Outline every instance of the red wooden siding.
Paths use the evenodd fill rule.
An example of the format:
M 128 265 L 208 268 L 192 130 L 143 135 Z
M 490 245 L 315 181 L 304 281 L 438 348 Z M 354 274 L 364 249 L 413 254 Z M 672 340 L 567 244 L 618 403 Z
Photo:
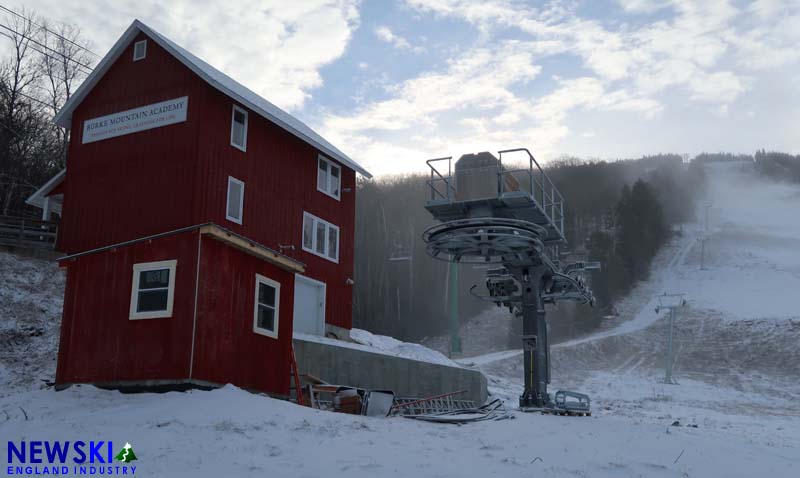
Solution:
M 190 359 L 191 335 L 194 304 L 198 233 L 186 233 L 82 257 L 66 262 L 67 277 L 56 382 L 61 383 L 137 381 L 150 380 L 173 380 L 187 378 Z M 129 315 L 134 263 L 177 259 L 173 311 L 172 317 L 151 319 L 130 320 Z
M 282 395 L 289 395 L 289 356 L 291 344 L 294 284 L 294 275 L 208 237 L 203 237 L 201 249 L 201 278 L 195 344 L 195 355 L 192 378 L 217 383 L 231 383 L 244 388 L 261 390 Z M 255 289 L 255 277 L 257 273 L 280 283 L 278 335 L 276 339 L 253 332 Z
M 193 201 L 192 186 L 195 176 L 199 99 L 208 86 L 172 56 L 152 41 L 148 41 L 146 59 L 132 62 L 132 43 L 73 113 L 67 174 L 64 184 L 65 194 L 61 227 L 60 247 L 67 253 L 74 253 L 191 225 Z M 182 96 L 189 96 L 187 122 L 176 124 L 82 145 L 82 129 L 85 120 Z M 147 38 L 140 34 L 137 40 Z
M 306 276 L 327 283 L 326 322 L 350 329 L 352 305 L 352 286 L 345 283 L 353 274 L 353 254 L 355 210 L 355 172 L 342 166 L 341 202 L 317 190 L 317 150 L 279 127 L 250 111 L 248 115 L 247 151 L 243 152 L 230 145 L 230 125 L 233 100 L 211 88 L 202 102 L 202 122 L 199 126 L 199 144 L 200 160 L 196 190 L 197 220 L 214 222 L 277 250 L 280 245 L 294 245 L 294 251 L 286 249 L 284 253 L 307 264 Z M 304 210 L 340 227 L 339 261 L 336 263 L 302 250 L 302 223 Z M 241 225 L 225 219 L 228 175 L 245 182 L 243 220 Z
M 295 249 L 282 252 L 307 264 L 306 276 L 327 283 L 326 322 L 347 328 L 351 327 L 352 287 L 345 282 L 353 275 L 355 192 L 355 172 L 342 166 L 341 202 L 316 190 L 318 150 L 251 111 L 248 116 L 247 151 L 243 152 L 230 145 L 230 125 L 233 100 L 212 87 L 151 40 L 144 60 L 132 62 L 133 42 L 73 113 L 68 173 L 64 185 L 64 215 L 60 228 L 59 246 L 67 253 L 74 253 L 200 223 L 213 222 L 276 250 L 282 245 L 293 245 Z M 189 96 L 187 122 L 85 144 L 81 143 L 83 122 L 88 119 L 181 96 Z M 302 228 L 303 210 L 340 227 L 339 264 L 302 250 Z M 243 225 L 225 220 L 228 175 L 245 182 Z M 141 33 L 135 41 L 147 38 Z

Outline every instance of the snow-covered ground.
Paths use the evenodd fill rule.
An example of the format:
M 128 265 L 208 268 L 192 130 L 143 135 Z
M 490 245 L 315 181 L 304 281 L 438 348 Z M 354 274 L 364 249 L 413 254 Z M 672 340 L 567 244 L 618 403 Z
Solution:
M 45 386 L 43 381 L 52 381 L 55 374 L 55 364 L 65 280 L 64 274 L 53 261 L 20 256 L 0 251 L 0 385 L 0 398 L 18 388 L 37 388 Z
M 487 421 L 462 426 L 418 422 L 400 418 L 380 419 L 320 412 L 228 387 L 213 392 L 123 395 L 86 386 L 55 392 L 19 378 L 25 370 L 52 371 L 53 331 L 28 339 L 9 353 L 4 342 L 1 351 L 6 396 L 0 397 L 0 436 L 10 439 L 113 440 L 116 446 L 131 442 L 139 461 L 137 473 L 145 476 L 552 476 L 563 477 L 800 477 L 800 309 L 794 299 L 800 290 L 800 188 L 757 180 L 737 165 L 713 165 L 708 201 L 712 204 L 704 270 L 699 270 L 699 244 L 695 238 L 705 231 L 703 223 L 686 225 L 683 235 L 664 249 L 656 260 L 651 279 L 637 287 L 617 308 L 621 315 L 590 336 L 564 342 L 553 348 L 553 389 L 584 391 L 592 396 L 593 417 L 557 417 L 513 412 L 515 420 Z M 30 267 L 8 255 L 0 255 L 0 265 L 12 264 L 18 279 L 8 281 L 6 268 L 0 270 L 5 286 L 0 295 L 0 330 L 10 330 L 38 319 L 52 328 L 54 302 L 40 313 L 34 308 L 48 296 L 58 296 L 57 286 L 31 300 L 31 289 L 41 289 L 44 278 L 56 284 L 59 279 L 53 265 L 36 263 Z M 490 315 L 482 323 L 465 329 L 465 341 L 488 353 L 462 360 L 460 363 L 482 369 L 489 378 L 491 392 L 512 410 L 521 391 L 521 364 L 518 351 L 505 351 L 507 340 L 503 333 L 493 337 L 498 347 L 493 352 L 488 337 L 470 337 L 488 329 Z M 687 292 L 688 305 L 678 315 L 675 375 L 679 385 L 662 385 L 666 317 L 655 313 L 656 294 Z M 435 357 L 425 350 L 356 330 L 355 337 L 362 345 L 395 354 Z M 34 348 L 36 364 L 19 362 L 28 348 Z M 27 288 L 24 273 L 41 277 L 38 287 Z
M 761 420 L 763 432 L 755 435 L 742 432 L 733 424 L 727 428 L 708 426 L 704 420 L 697 421 L 698 428 L 670 425 L 671 421 L 602 414 L 598 417 L 580 418 L 517 414 L 514 420 L 482 422 L 461 426 L 417 422 L 401 418 L 381 419 L 322 412 L 251 394 L 232 387 L 209 392 L 125 395 L 84 386 L 61 392 L 41 391 L 23 392 L 3 400 L 2 408 L 11 418 L 0 417 L 0 434 L 11 439 L 112 440 L 117 448 L 128 441 L 135 450 L 137 473 L 143 476 L 281 476 L 304 477 L 335 476 L 360 477 L 395 476 L 484 477 L 488 476 L 623 477 L 627 476 L 680 477 L 689 476 L 712 477 L 798 476 L 796 425 L 768 417 Z

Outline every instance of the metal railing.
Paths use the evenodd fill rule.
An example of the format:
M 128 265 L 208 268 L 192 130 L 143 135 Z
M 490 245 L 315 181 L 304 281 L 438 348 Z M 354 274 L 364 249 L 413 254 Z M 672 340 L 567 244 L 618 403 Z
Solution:
M 490 168 L 484 168 L 488 174 L 496 174 L 496 191 L 491 195 L 502 198 L 504 194 L 521 191 L 526 192 L 558 232 L 563 237 L 564 225 L 564 198 L 527 148 L 517 148 L 499 151 L 497 165 Z M 427 160 L 426 164 L 430 167 L 430 179 L 426 181 L 430 191 L 430 201 L 443 200 L 449 202 L 460 200 L 458 186 L 453 169 L 452 156 Z M 512 169 L 508 169 L 503 166 L 503 154 L 509 155 L 513 153 L 525 153 L 527 157 L 527 167 Z M 446 170 L 443 168 L 446 160 Z M 472 197 L 468 199 L 479 199 Z
M 432 159 L 426 161 L 431 170 L 431 174 L 430 179 L 426 182 L 431 190 L 431 201 L 441 199 L 452 200 L 456 190 L 453 183 L 452 168 L 452 157 L 447 157 Z M 447 161 L 447 175 L 445 176 L 437 169 L 434 163 L 439 164 L 444 161 Z M 441 188 L 444 188 L 444 192 L 442 192 Z M 453 193 L 451 196 L 451 190 Z
M 51 221 L 44 221 L 30 218 L 10 216 L 0 216 L 0 244 L 22 247 L 50 249 L 54 249 L 57 236 L 58 224 Z
M 527 180 L 519 185 L 528 185 L 527 192 L 534 200 L 562 235 L 564 230 L 564 200 L 561 194 L 527 148 L 517 148 L 515 149 L 503 150 L 498 152 L 499 167 L 498 176 L 498 185 L 500 197 L 505 193 L 506 183 L 504 175 L 511 175 L 518 174 L 527 175 Z M 503 154 L 522 152 L 528 155 L 528 168 L 514 169 L 504 169 L 502 165 Z

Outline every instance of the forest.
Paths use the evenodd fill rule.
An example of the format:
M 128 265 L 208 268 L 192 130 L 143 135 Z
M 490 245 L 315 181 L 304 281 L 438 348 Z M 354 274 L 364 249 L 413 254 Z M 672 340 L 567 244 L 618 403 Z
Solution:
M 548 312 L 554 340 L 590 331 L 616 312 L 614 304 L 649 274 L 651 263 L 659 249 L 675 235 L 682 233 L 681 224 L 692 220 L 702 198 L 706 181 L 703 163 L 718 161 L 739 161 L 755 163 L 756 171 L 774 179 L 797 181 L 800 170 L 800 156 L 761 150 L 754 154 L 702 153 L 692 158 L 676 154 L 664 154 L 611 161 L 564 158 L 546 163 L 544 168 L 565 198 L 567 222 L 564 227 L 568 242 L 566 260 L 600 261 L 602 268 L 589 274 L 596 301 L 594 308 L 562 303 Z M 423 231 L 435 223 L 423 205 L 430 198 L 425 175 L 420 173 L 360 181 L 357 194 L 356 252 L 354 305 L 354 326 L 408 340 L 448 333 L 449 264 L 428 258 L 421 236 Z M 471 296 L 468 291 L 473 284 L 483 284 L 485 270 L 472 265 L 458 264 L 458 283 L 459 319 L 465 321 L 491 306 Z M 510 345 L 516 346 L 517 337 L 509 337 Z
M 594 308 L 563 304 L 551 312 L 554 337 L 592 329 L 605 316 L 613 313 L 614 300 L 625 294 L 636 282 L 647 277 L 650 262 L 657 251 L 672 236 L 674 226 L 690 219 L 703 188 L 703 170 L 677 155 L 659 155 L 636 160 L 598 161 L 564 158 L 547 164 L 546 171 L 565 198 L 567 220 L 565 226 L 568 245 L 564 259 L 600 261 L 603 267 L 590 275 L 597 302 Z M 360 182 L 357 194 L 356 259 L 354 322 L 356 326 L 408 340 L 447 333 L 449 265 L 427 257 L 421 233 L 435 222 L 424 207 L 429 191 L 424 174 L 413 174 Z M 457 290 L 460 320 L 466 320 L 491 306 L 469 295 L 470 286 L 483 283 L 485 269 L 460 263 L 457 267 L 459 286 Z

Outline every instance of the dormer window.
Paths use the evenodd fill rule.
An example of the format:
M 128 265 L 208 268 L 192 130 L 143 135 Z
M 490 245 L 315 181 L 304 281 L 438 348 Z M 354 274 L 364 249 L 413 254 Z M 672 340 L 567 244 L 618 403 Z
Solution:
M 247 111 L 233 104 L 231 128 L 231 145 L 242 151 L 246 151 L 247 139 L 247 131 L 248 115 Z
M 146 56 L 147 44 L 147 40 L 137 41 L 134 45 L 133 61 L 143 60 Z
M 326 158 L 320 155 L 318 159 L 318 175 L 317 186 L 318 190 L 340 201 L 341 179 L 341 168 Z

